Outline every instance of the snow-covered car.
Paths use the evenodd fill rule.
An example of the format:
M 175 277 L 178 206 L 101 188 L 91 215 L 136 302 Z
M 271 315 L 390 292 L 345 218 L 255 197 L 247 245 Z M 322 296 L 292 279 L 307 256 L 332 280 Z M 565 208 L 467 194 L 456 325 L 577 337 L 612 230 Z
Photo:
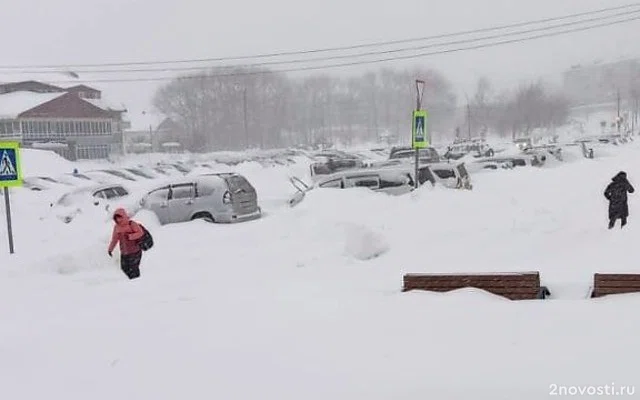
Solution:
M 389 160 L 401 160 L 410 161 L 415 159 L 415 150 L 410 147 L 406 146 L 402 146 L 398 147 L 393 147 L 389 154 Z M 436 149 L 432 147 L 425 148 L 419 149 L 418 155 L 420 163 L 437 163 L 441 161 L 441 158 Z
M 486 159 L 475 160 L 472 162 L 466 164 L 467 170 L 472 173 L 482 171 L 490 170 L 494 170 L 513 169 L 514 167 L 513 161 L 508 159 L 500 160 L 496 160 L 488 158 L 484 158 Z
M 242 175 L 235 173 L 210 173 L 196 176 L 186 177 L 173 180 L 166 185 L 155 188 L 147 193 L 141 200 L 139 204 L 142 208 L 154 212 L 161 224 L 178 223 L 199 219 L 203 219 L 211 222 L 228 223 L 240 222 L 260 218 L 263 213 L 259 206 L 257 192 L 251 183 Z
M 466 168 L 465 163 L 439 163 L 435 164 L 430 164 L 429 166 L 436 180 L 436 183 L 448 188 L 472 190 L 473 186 L 472 185 L 470 176 Z
M 327 176 L 342 171 L 356 169 L 364 167 L 365 163 L 359 159 L 338 159 L 328 158 L 327 160 L 320 162 L 312 163 L 310 166 L 310 175 L 312 180 L 315 181 L 321 180 Z
M 71 184 L 49 177 L 43 176 L 38 176 L 34 177 L 25 177 L 23 180 L 23 185 L 24 187 L 34 191 L 40 191 L 52 189 L 57 189 L 68 188 L 72 186 Z
M 471 142 L 465 142 L 456 144 L 449 146 L 443 156 L 443 158 L 453 160 L 458 160 L 471 153 L 475 158 L 486 157 L 493 157 L 495 153 L 494 149 L 486 143 L 475 141 Z
M 123 168 L 123 172 L 130 174 L 134 176 L 139 179 L 155 179 L 158 177 L 157 174 L 153 174 L 152 172 L 136 167 L 126 167 L 128 168 Z
M 69 173 L 56 176 L 55 178 L 60 181 L 78 187 L 95 186 L 97 182 L 92 180 L 91 178 L 83 174 L 75 172 L 77 173 Z
M 50 205 L 53 213 L 59 219 L 66 223 L 70 223 L 77 215 L 84 212 L 98 210 L 101 215 L 105 213 L 110 213 L 113 207 L 116 202 L 121 203 L 123 199 L 127 198 L 131 195 L 131 190 L 122 185 L 114 184 L 103 185 L 79 188 L 65 194 L 54 203 Z M 128 208 L 135 204 L 135 200 L 131 200 L 131 204 Z
M 381 192 L 393 195 L 399 195 L 411 192 L 414 188 L 414 182 L 412 175 L 408 169 L 400 168 L 380 168 L 378 169 L 362 169 L 342 171 L 324 177 L 310 185 L 308 185 L 298 178 L 293 177 L 289 179 L 297 191 L 289 200 L 289 205 L 294 206 L 301 202 L 308 191 L 319 188 L 335 188 L 342 189 L 362 187 L 378 192 Z

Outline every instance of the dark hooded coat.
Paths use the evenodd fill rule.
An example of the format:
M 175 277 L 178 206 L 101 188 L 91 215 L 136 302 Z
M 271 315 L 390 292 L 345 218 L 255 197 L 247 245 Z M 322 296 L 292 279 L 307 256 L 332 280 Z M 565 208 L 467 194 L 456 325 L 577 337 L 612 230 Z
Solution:
M 634 193 L 634 189 L 627 179 L 626 173 L 622 171 L 612 178 L 612 182 L 608 185 L 604 193 L 605 198 L 609 201 L 609 219 L 614 220 L 620 218 L 627 218 L 629 214 L 627 193 Z

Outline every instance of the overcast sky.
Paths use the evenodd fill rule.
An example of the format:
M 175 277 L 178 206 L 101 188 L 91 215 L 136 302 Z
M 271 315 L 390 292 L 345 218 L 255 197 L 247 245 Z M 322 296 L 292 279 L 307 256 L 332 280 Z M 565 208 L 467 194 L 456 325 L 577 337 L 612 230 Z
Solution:
M 419 37 L 545 18 L 627 4 L 632 1 L 608 0 L 400 0 L 376 2 L 361 0 L 335 0 L 313 1 L 289 0 L 248 0 L 242 1 L 190 0 L 3 0 L 0 39 L 3 55 L 1 65 L 102 63 L 206 58 L 320 48 Z M 404 62 L 409 64 L 418 62 L 441 71 L 451 80 L 459 94 L 467 91 L 471 96 L 477 77 L 486 76 L 501 88 L 540 76 L 554 77 L 573 64 L 640 56 L 640 20 L 605 28 L 497 47 L 436 56 Z M 145 124 L 138 115 L 148 108 L 157 83 L 109 83 L 105 96 L 127 104 L 135 125 Z M 108 74 L 99 78 L 114 79 L 124 75 Z M 399 61 L 390 66 L 402 66 Z M 352 67 L 341 72 L 355 71 Z M 379 64 L 366 68 L 379 68 Z

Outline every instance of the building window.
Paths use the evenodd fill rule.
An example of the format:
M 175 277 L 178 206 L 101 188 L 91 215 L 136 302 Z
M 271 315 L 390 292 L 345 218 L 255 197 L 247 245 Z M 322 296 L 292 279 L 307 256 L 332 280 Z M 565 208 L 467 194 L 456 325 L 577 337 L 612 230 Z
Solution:
M 79 159 L 103 159 L 108 158 L 109 154 L 109 145 L 104 145 L 93 145 L 77 146 L 77 154 Z

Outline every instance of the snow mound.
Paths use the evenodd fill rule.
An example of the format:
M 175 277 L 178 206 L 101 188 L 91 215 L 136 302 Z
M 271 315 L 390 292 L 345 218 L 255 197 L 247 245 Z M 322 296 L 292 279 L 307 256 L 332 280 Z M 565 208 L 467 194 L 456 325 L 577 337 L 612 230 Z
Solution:
M 32 176 L 54 176 L 60 174 L 71 173 L 75 167 L 73 162 L 69 161 L 52 151 L 32 149 L 21 149 L 20 153 L 22 160 L 23 174 L 25 177 Z
M 352 224 L 346 224 L 345 227 L 346 238 L 345 243 L 345 251 L 346 255 L 362 261 L 370 260 L 378 257 L 388 251 L 390 247 L 385 238 L 380 234 L 362 225 Z

